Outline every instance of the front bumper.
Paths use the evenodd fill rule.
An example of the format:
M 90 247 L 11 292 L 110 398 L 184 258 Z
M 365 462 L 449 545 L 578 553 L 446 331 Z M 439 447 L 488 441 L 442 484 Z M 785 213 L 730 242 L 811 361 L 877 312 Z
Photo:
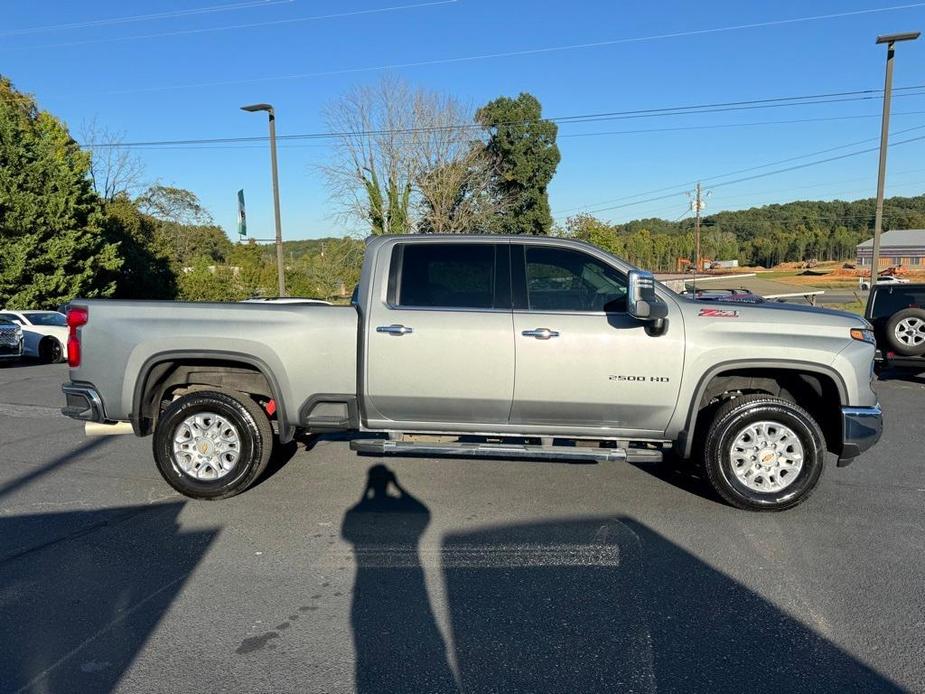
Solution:
M 91 385 L 68 382 L 61 387 L 66 399 L 66 406 L 61 409 L 63 415 L 83 421 L 100 422 L 107 422 L 102 401 L 96 389 Z
M 882 411 L 879 404 L 872 407 L 848 407 L 842 408 L 842 451 L 838 461 L 840 466 L 848 464 L 851 460 L 870 448 L 878 442 L 882 433 Z
M 23 354 L 23 341 L 21 337 L 16 343 L 4 342 L 0 343 L 0 360 L 10 359 L 11 360 L 16 360 L 22 358 Z

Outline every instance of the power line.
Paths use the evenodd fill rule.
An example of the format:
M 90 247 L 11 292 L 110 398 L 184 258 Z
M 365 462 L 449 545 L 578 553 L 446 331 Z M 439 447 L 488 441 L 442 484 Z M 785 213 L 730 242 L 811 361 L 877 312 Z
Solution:
M 723 204 L 745 198 L 753 199 L 760 196 L 777 195 L 782 193 L 793 194 L 806 190 L 836 186 L 863 181 L 868 181 L 869 177 L 844 179 L 809 185 L 793 186 L 771 190 L 754 191 L 749 193 L 730 197 L 722 196 Z M 925 189 L 925 185 L 917 180 L 903 183 L 891 183 L 891 190 L 904 189 L 914 185 Z M 845 195 L 857 195 L 863 193 L 866 189 L 860 190 L 856 189 L 851 191 L 840 190 L 832 193 L 825 193 L 826 197 Z M 921 173 L 925 168 L 893 172 L 890 176 L 892 180 L 905 175 Z M 640 213 L 640 218 L 661 217 L 658 211 Z M 771 202 L 769 203 L 751 204 L 748 209 L 775 204 L 783 205 L 788 203 Z M 725 209 L 713 214 L 720 214 L 734 210 Z M 673 213 L 673 208 L 660 207 L 659 210 L 669 210 Z M 792 200 L 791 202 L 798 202 L 798 200 Z
M 784 168 L 772 171 L 713 184 L 712 189 L 778 174 L 822 164 L 876 151 L 879 151 L 879 146 L 870 148 L 828 158 Z M 889 146 L 891 147 L 918 141 L 925 140 L 925 135 L 890 143 Z
M 778 120 L 756 121 L 741 123 L 732 123 L 683 126 L 612 131 L 597 131 L 585 133 L 571 133 L 558 135 L 556 139 L 588 137 L 610 135 L 636 134 L 662 132 L 667 132 L 732 128 L 771 125 L 797 124 L 819 122 L 826 122 L 872 118 L 881 118 L 881 113 L 869 114 Z M 913 115 L 925 114 L 925 111 L 909 111 L 907 112 L 894 112 L 892 116 Z
M 881 113 L 871 114 L 797 119 L 760 121 L 692 126 L 683 126 L 613 131 L 604 131 L 558 134 L 557 140 L 571 138 L 631 134 L 639 134 L 709 129 L 720 129 L 772 125 L 782 125 L 873 118 L 881 118 Z M 259 141 L 267 138 L 254 137 L 249 141 L 236 144 L 212 144 L 162 145 L 146 147 L 138 146 L 153 151 L 178 150 L 229 150 L 266 149 Z M 314 142 L 303 144 L 281 142 L 278 146 L 282 149 L 325 148 L 331 145 L 325 142 Z M 137 147 L 129 143 L 92 143 L 81 146 L 92 148 L 121 148 L 131 149 Z M 629 198 L 636 195 L 607 200 L 558 211 L 556 215 L 569 211 Z M 893 112 L 892 117 L 925 114 L 925 111 Z
M 712 184 L 713 189 L 760 178 L 827 163 L 871 152 L 878 151 L 878 147 L 866 149 L 785 168 L 728 181 Z M 604 208 L 588 210 L 588 214 L 592 214 L 619 209 L 674 197 L 681 193 L 673 192 L 668 194 Z M 888 144 L 891 147 L 922 140 L 925 140 L 925 135 Z
M 908 4 L 800 17 L 694 30 L 630 37 L 599 41 L 484 54 L 399 63 L 306 73 L 301 73 L 248 79 L 182 84 L 112 93 L 132 93 L 189 88 L 196 88 L 299 79 L 365 72 L 372 72 L 504 58 L 545 54 L 626 44 L 730 32 L 774 26 L 778 26 L 917 8 L 925 5 L 925 1 Z
M 94 44 L 141 40 L 207 33 L 252 28 L 284 25 L 329 19 L 335 19 L 444 5 L 455 4 L 459 0 L 432 0 L 434 1 L 369 9 L 338 12 L 320 15 L 221 26 L 186 29 L 135 35 L 75 41 L 21 47 L 7 47 L 15 50 L 30 49 L 41 49 L 90 45 Z M 283 0 L 290 3 L 294 0 Z
M 819 155 L 869 142 L 880 139 L 876 137 L 848 143 L 787 158 L 711 176 L 699 179 L 703 181 L 710 181 L 773 166 Z M 621 201 L 665 191 L 674 191 L 667 195 L 656 198 L 650 198 L 644 202 L 668 198 L 686 192 L 678 189 L 693 185 L 697 182 L 695 180 L 683 183 L 664 187 L 577 207 L 569 208 L 556 212 L 555 215 L 560 217 L 565 213 L 584 210 L 601 205 Z M 925 128 L 925 124 L 892 132 L 894 136 Z M 636 202 L 625 205 L 619 205 L 612 208 L 603 208 L 595 211 L 599 212 L 637 204 Z M 714 188 L 727 183 L 713 185 Z
M 250 0 L 246 2 L 214 5 L 203 7 L 138 15 L 91 20 L 53 25 L 38 26 L 0 32 L 0 37 L 19 36 L 77 29 L 81 29 L 160 20 L 199 15 L 225 12 L 258 7 L 262 8 L 282 4 L 290 4 L 296 0 Z
M 765 190 L 741 194 L 730 197 L 723 196 L 722 200 L 726 202 L 733 200 L 785 193 L 791 194 L 802 191 L 829 187 L 842 186 L 846 184 L 869 181 L 869 176 L 848 179 L 830 180 L 820 183 L 780 188 L 773 190 Z M 891 181 L 903 176 L 925 172 L 925 169 L 916 169 L 890 172 Z M 908 183 L 891 184 L 891 188 L 900 187 L 907 187 L 911 185 L 921 185 L 925 189 L 925 185 L 916 180 Z M 828 193 L 825 195 L 845 195 L 849 193 L 840 191 L 836 193 Z M 862 191 L 853 190 L 850 194 L 854 194 Z
M 689 115 L 714 112 L 720 109 L 727 111 L 745 110 L 757 107 L 767 108 L 782 105 L 808 105 L 838 101 L 852 101 L 878 98 L 883 89 L 868 89 L 843 92 L 835 92 L 798 96 L 793 96 L 668 107 L 663 107 L 552 117 L 543 120 L 564 124 L 569 124 L 618 119 L 626 117 L 650 117 L 662 115 Z M 404 134 L 453 131 L 484 130 L 484 126 L 477 123 L 463 123 L 438 126 L 331 132 L 322 132 L 282 135 L 278 136 L 279 140 L 301 140 L 355 137 L 367 137 L 386 134 Z M 205 138 L 174 140 L 157 140 L 120 143 L 88 143 L 84 146 L 100 148 L 115 147 L 142 147 L 168 145 L 209 144 L 221 144 L 245 142 L 262 142 L 267 140 L 267 136 L 248 136 L 242 137 Z M 896 96 L 920 96 L 925 94 L 917 90 L 925 89 L 925 84 L 895 88 Z M 512 121 L 499 124 L 503 126 L 519 125 L 523 121 Z M 828 97 L 847 97 L 833 100 Z

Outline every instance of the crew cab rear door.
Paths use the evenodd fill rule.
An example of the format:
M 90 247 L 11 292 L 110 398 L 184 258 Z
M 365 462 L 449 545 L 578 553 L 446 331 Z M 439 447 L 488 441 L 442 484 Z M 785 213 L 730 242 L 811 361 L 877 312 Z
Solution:
M 370 426 L 387 429 L 389 421 L 401 422 L 403 426 L 433 431 L 435 422 L 462 423 L 507 424 L 513 395 L 514 351 L 510 285 L 509 243 L 475 239 L 459 242 L 425 238 L 395 243 L 388 252 L 388 270 L 379 265 L 382 276 L 378 293 L 370 303 L 365 324 L 366 417 Z
M 684 327 L 676 306 L 669 302 L 668 329 L 660 336 L 649 336 L 644 323 L 626 314 L 627 277 L 623 271 L 582 250 L 545 243 L 511 245 L 516 368 L 515 387 L 510 423 L 521 425 L 552 425 L 564 432 L 591 433 L 594 429 L 629 435 L 657 435 L 665 431 L 677 403 L 684 358 Z

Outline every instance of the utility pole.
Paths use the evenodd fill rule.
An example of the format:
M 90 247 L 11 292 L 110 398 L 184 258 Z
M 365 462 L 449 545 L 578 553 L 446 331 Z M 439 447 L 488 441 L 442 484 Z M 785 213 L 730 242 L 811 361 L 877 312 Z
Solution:
M 271 159 L 273 193 L 274 199 L 275 233 L 278 279 L 278 296 L 286 297 L 284 254 L 282 240 L 279 192 L 277 154 L 275 119 L 275 112 L 273 106 L 269 104 L 255 104 L 241 107 L 243 111 L 254 112 L 264 111 L 268 113 L 269 123 L 269 135 Z
M 687 195 L 691 198 L 690 208 L 695 212 L 695 262 L 693 284 L 696 291 L 696 284 L 697 276 L 701 269 L 702 262 L 701 255 L 701 210 L 706 206 L 703 198 L 701 182 L 698 182 L 694 192 Z
M 874 234 L 871 263 L 871 275 L 870 284 L 871 290 L 876 285 L 879 271 L 880 241 L 882 229 L 882 223 L 888 140 L 892 84 L 893 76 L 894 44 L 899 41 L 914 40 L 920 36 L 919 31 L 899 34 L 877 36 L 876 44 L 887 44 L 887 55 L 882 117 L 876 205 Z

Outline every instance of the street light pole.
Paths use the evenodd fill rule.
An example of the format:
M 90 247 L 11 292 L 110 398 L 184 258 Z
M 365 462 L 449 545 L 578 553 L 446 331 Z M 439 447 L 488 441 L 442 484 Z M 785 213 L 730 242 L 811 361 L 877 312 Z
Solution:
M 255 104 L 241 107 L 243 111 L 254 112 L 264 111 L 268 113 L 271 162 L 275 221 L 275 235 L 277 262 L 278 284 L 278 294 L 281 298 L 286 296 L 284 258 L 282 240 L 278 174 L 275 116 L 274 108 L 269 104 Z
M 894 51 L 894 44 L 899 41 L 913 40 L 919 38 L 920 32 L 911 32 L 907 33 L 877 36 L 876 44 L 887 44 L 887 55 L 881 129 L 875 221 L 871 265 L 871 274 L 870 285 L 872 289 L 876 284 L 879 271 L 880 243 L 882 224 L 889 127 L 893 73 Z

